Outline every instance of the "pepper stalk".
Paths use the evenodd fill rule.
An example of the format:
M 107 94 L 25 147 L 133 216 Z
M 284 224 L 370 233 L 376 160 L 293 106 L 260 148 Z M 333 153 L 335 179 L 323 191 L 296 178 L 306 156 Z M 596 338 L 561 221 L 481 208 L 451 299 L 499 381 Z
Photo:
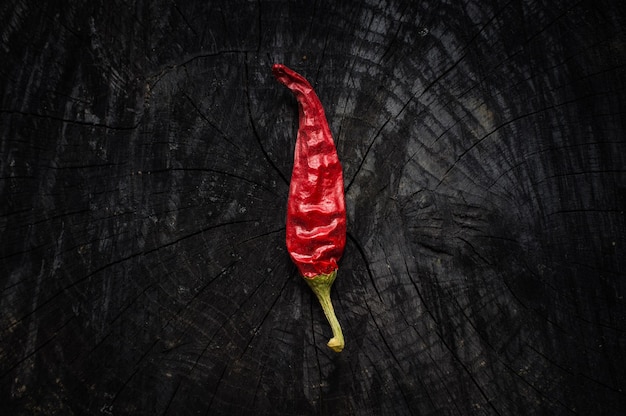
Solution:
M 305 280 L 315 294 L 332 329 L 333 337 L 328 341 L 327 346 L 336 352 L 341 352 L 345 345 L 344 339 L 341 327 L 336 317 L 330 295 L 332 285 L 336 277 L 337 272 L 334 271 L 329 274 L 324 274 L 316 276 L 312 278 L 305 278 Z

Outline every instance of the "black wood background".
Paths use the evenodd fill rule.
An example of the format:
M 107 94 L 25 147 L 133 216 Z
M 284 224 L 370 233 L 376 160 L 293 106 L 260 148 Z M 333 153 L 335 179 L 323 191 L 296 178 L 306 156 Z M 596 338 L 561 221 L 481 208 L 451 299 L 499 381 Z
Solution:
M 517 0 L 513 1 L 183 1 L 33 2 L 17 0 L 0 5 L 0 193 L 1 197 L 0 402 L 2 414 L 207 415 L 426 415 L 621 414 L 626 408 L 626 222 L 626 7 L 622 1 Z M 332 296 L 348 344 L 339 355 L 324 347 L 331 333 L 317 302 L 292 265 L 284 247 L 284 216 L 297 123 L 296 100 L 270 75 L 273 62 L 283 62 L 310 79 L 325 106 L 345 173 L 350 236 Z

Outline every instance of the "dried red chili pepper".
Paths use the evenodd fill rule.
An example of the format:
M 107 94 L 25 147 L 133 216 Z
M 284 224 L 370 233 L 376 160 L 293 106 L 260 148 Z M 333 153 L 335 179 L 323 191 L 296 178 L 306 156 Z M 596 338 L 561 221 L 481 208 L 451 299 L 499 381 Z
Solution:
M 281 64 L 274 64 L 272 71 L 277 80 L 291 90 L 299 103 L 299 126 L 295 148 L 294 163 L 290 185 L 287 211 L 286 230 L 286 243 L 290 255 L 300 272 L 317 297 L 332 329 L 333 335 L 327 346 L 339 353 L 344 347 L 344 338 L 330 299 L 330 291 L 336 276 L 339 260 L 343 253 L 346 239 L 346 215 L 342 169 L 321 102 L 308 81 L 301 75 Z

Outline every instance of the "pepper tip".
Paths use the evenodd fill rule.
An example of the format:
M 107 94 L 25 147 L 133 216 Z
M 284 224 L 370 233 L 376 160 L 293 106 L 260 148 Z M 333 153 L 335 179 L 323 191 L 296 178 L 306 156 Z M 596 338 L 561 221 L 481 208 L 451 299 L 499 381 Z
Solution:
M 285 65 L 284 65 L 280 63 L 276 63 L 272 65 L 272 72 L 274 75 L 274 76 L 278 78 L 279 77 L 285 73 Z

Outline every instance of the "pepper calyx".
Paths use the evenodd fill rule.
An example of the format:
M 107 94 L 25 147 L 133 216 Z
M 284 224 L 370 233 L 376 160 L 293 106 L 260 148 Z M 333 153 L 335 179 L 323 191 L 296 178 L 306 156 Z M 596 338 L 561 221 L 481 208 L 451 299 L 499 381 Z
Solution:
M 337 269 L 328 274 L 322 274 L 311 277 L 304 277 L 304 279 L 315 294 L 331 327 L 334 336 L 328 341 L 327 346 L 336 352 L 341 352 L 345 345 L 344 339 L 341 327 L 336 317 L 330 295 L 332 285 L 336 279 Z

